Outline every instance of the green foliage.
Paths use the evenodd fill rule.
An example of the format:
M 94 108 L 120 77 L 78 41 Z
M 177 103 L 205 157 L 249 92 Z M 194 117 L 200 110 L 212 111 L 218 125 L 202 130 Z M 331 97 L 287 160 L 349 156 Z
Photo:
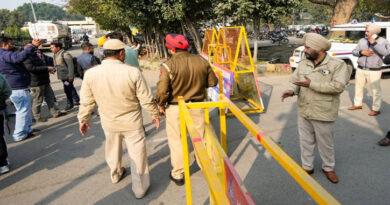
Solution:
M 317 4 L 312 3 L 307 0 L 303 0 L 301 4 L 298 6 L 296 10 L 294 10 L 294 15 L 296 18 L 295 20 L 302 22 L 305 18 L 305 17 L 310 19 L 308 23 L 313 24 L 317 23 L 322 24 L 326 24 L 328 25 L 333 14 L 333 10 L 331 7 L 323 5 Z
M 15 25 L 18 27 L 22 27 L 24 22 L 24 18 L 23 13 L 22 13 L 18 11 L 14 11 L 10 12 L 9 10 L 5 9 L 1 9 L 0 12 L 0 32 L 8 27 L 12 27 Z
M 352 18 L 357 19 L 360 21 L 368 21 L 375 17 L 375 13 L 378 13 L 383 14 L 389 16 L 390 14 L 390 4 L 388 0 L 360 0 L 353 14 Z
M 234 24 L 244 24 L 251 21 L 258 22 L 262 19 L 267 23 L 273 23 L 283 17 L 289 15 L 291 11 L 299 5 L 300 0 L 219 0 L 214 9 L 214 11 L 218 17 L 219 20 L 225 19 L 228 17 L 232 18 Z
M 22 30 L 16 25 L 14 25 L 14 26 L 6 28 L 4 31 L 4 33 L 5 35 L 10 37 L 14 39 L 15 40 L 19 40 L 17 41 L 24 40 L 30 40 L 31 38 L 28 31 Z
M 46 3 L 33 3 L 34 9 L 36 14 L 37 20 L 83 20 L 84 18 L 83 16 L 72 13 L 68 13 L 62 8 L 58 6 L 52 4 Z M 16 10 L 21 12 L 23 13 L 26 20 L 27 21 L 33 22 L 34 20 L 30 3 L 26 3 L 21 6 L 19 6 Z

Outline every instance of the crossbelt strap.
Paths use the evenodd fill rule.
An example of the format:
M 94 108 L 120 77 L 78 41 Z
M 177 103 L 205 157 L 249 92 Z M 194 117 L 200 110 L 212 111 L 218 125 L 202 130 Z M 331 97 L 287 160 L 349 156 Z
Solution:
M 172 76 L 170 68 L 164 63 L 160 64 L 165 67 L 167 70 L 169 74 L 170 79 L 172 80 Z

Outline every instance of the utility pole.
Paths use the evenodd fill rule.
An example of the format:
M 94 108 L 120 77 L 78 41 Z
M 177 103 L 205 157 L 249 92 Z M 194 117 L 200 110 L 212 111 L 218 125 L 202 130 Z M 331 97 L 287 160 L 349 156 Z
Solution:
M 35 12 L 33 5 L 32 0 L 30 0 L 31 7 L 34 19 L 34 22 L 37 22 L 37 20 Z

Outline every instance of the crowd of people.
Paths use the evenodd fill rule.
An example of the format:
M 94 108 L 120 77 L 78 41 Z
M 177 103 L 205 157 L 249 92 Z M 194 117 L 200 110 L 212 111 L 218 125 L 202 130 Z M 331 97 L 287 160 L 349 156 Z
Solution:
M 39 52 L 40 40 L 33 40 L 27 44 L 22 52 L 14 52 L 12 39 L 3 36 L 0 41 L 0 110 L 6 110 L 6 99 L 9 98 L 15 107 L 15 127 L 12 137 L 17 142 L 32 136 L 36 130 L 31 129 L 32 122 L 44 122 L 48 120 L 41 117 L 40 108 L 45 100 L 53 117 L 61 117 L 75 106 L 79 105 L 78 117 L 80 133 L 85 136 L 90 128 L 89 120 L 97 105 L 105 139 L 105 159 L 110 169 L 111 183 L 118 183 L 126 174 L 126 169 L 121 165 L 122 153 L 122 140 L 126 144 L 131 161 L 132 190 L 137 199 L 144 198 L 150 186 L 150 178 L 145 141 L 145 130 L 143 126 L 142 107 L 149 112 L 156 127 L 160 127 L 160 117 L 166 116 L 166 131 L 172 168 L 168 177 L 178 186 L 184 185 L 184 170 L 179 119 L 178 97 L 183 95 L 185 102 L 201 102 L 206 100 L 206 88 L 218 85 L 218 79 L 207 61 L 199 55 L 188 53 L 189 44 L 185 36 L 178 34 L 166 35 L 165 42 L 171 57 L 161 65 L 159 79 L 155 98 L 139 68 L 137 47 L 133 47 L 124 43 L 124 36 L 119 32 L 113 32 L 98 40 L 100 59 L 93 54 L 93 45 L 88 42 L 82 44 L 82 55 L 74 59 L 59 43 L 51 43 L 52 58 Z M 282 93 L 282 100 L 293 95 L 298 95 L 298 126 L 300 141 L 302 168 L 309 174 L 314 173 L 314 149 L 317 145 L 323 162 L 322 170 L 328 179 L 335 184 L 339 181 L 335 171 L 334 140 L 333 127 L 338 115 L 340 96 L 349 81 L 351 73 L 344 62 L 328 55 L 326 51 L 330 49 L 331 43 L 319 34 L 310 33 L 305 35 L 304 42 L 306 59 L 301 61 L 292 76 L 290 89 Z M 379 34 L 376 24 L 369 24 L 366 29 L 366 36 L 353 52 L 358 58 L 359 68 L 356 75 L 356 81 L 362 83 L 356 86 L 354 105 L 349 110 L 361 109 L 362 90 L 366 82 L 375 85 L 371 87 L 374 94 L 373 107 L 369 115 L 374 116 L 380 114 L 380 90 L 378 69 L 383 63 L 383 57 L 390 54 L 390 44 L 374 34 Z M 62 112 L 56 105 L 56 98 L 50 85 L 49 74 L 55 74 L 62 83 L 68 103 Z M 6 144 L 3 137 L 3 116 L 0 116 L 0 149 L 0 173 L 9 172 L 9 164 L 7 157 Z M 190 112 L 197 124 L 197 129 L 203 139 L 204 134 L 204 109 L 195 109 Z M 76 75 L 83 80 L 79 96 L 73 84 Z M 390 133 L 378 143 L 383 146 L 390 145 Z

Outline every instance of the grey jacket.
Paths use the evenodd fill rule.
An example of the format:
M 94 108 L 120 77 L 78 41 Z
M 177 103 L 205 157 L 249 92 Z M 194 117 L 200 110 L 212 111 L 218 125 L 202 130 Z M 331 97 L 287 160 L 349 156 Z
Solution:
M 340 100 L 340 95 L 344 90 L 350 78 L 350 74 L 345 63 L 341 60 L 327 55 L 320 65 L 314 66 L 313 61 L 305 59 L 300 62 L 297 68 L 294 72 L 290 80 L 291 84 L 291 90 L 293 90 L 295 95 L 298 95 L 298 114 L 306 119 L 324 121 L 335 121 L 338 115 Z M 305 80 L 304 76 L 306 76 L 311 80 L 310 87 L 301 87 L 291 83 Z
M 74 70 L 73 57 L 67 52 L 62 49 L 53 55 L 55 56 L 53 56 L 54 65 L 57 71 L 57 75 L 58 79 L 62 80 L 66 80 L 70 78 L 74 79 Z
M 367 38 L 363 38 L 359 40 L 358 44 L 354 50 L 352 51 L 354 56 L 360 57 L 358 59 L 358 64 L 360 67 L 373 69 L 380 70 L 383 64 L 383 56 L 390 54 L 390 45 L 389 41 L 381 37 L 379 37 L 374 44 L 370 44 Z M 365 50 L 369 49 L 373 51 L 374 53 L 373 55 L 368 57 L 366 56 L 361 55 L 361 51 Z

